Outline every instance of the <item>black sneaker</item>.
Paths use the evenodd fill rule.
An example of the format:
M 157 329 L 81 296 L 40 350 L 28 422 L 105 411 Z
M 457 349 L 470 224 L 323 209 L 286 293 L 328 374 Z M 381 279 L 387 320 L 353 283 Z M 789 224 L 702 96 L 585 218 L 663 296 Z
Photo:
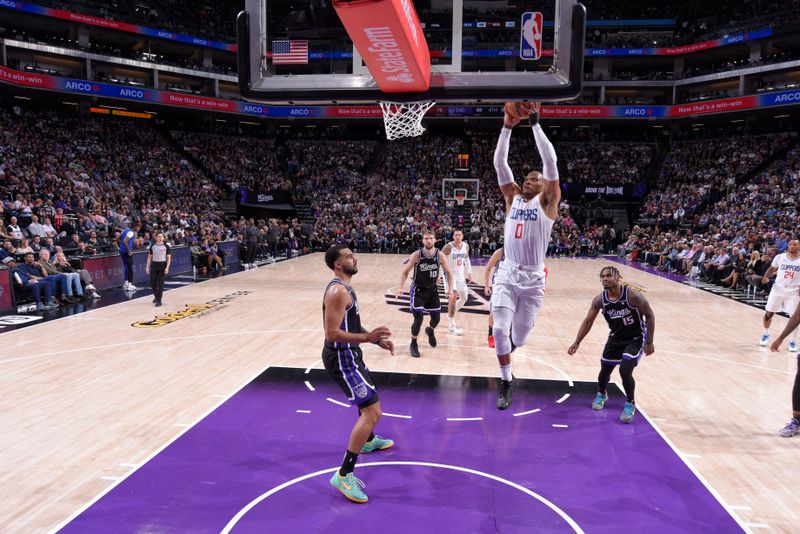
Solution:
M 152 302 L 154 303 L 154 304 L 158 302 L 158 299 L 156 298 L 154 298 Z
M 425 327 L 425 332 L 428 337 L 429 344 L 432 348 L 437 346 L 437 341 L 435 337 L 435 333 L 433 328 L 431 327 Z
M 160 301 L 156 301 L 155 304 L 156 307 L 158 307 L 162 306 L 162 302 Z
M 411 357 L 418 358 L 420 357 L 420 353 L 418 349 L 418 345 L 416 341 L 417 340 L 415 340 L 411 342 L 410 347 L 410 353 Z
M 500 384 L 498 393 L 498 397 L 496 405 L 498 410 L 504 410 L 508 408 L 512 403 L 512 394 L 514 385 L 514 381 L 513 377 L 511 381 L 500 380 Z

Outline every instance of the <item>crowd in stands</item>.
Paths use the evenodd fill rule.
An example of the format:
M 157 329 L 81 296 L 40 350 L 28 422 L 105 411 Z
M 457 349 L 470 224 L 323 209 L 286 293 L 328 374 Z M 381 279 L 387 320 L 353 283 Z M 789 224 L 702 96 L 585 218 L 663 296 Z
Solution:
M 295 129 L 291 136 L 247 137 L 160 129 L 148 123 L 79 116 L 76 112 L 14 108 L 0 112 L 0 217 L 2 221 L 0 260 L 10 257 L 20 265 L 50 255 L 52 266 L 29 267 L 55 277 L 39 287 L 41 305 L 46 306 L 59 292 L 64 302 L 92 292 L 79 269 L 79 258 L 115 250 L 118 232 L 138 221 L 143 227 L 133 248 L 147 248 L 156 231 L 164 231 L 170 244 L 189 246 L 199 268 L 224 267 L 224 257 L 216 244 L 222 240 L 239 240 L 245 263 L 326 248 L 332 243 L 346 243 L 359 252 L 409 252 L 420 245 L 423 230 L 433 228 L 444 242 L 459 227 L 476 255 L 487 256 L 502 244 L 504 204 L 496 183 L 493 161 L 497 130 L 469 129 L 455 135 L 443 129 L 419 137 L 390 142 L 337 139 L 333 129 Z M 753 251 L 767 257 L 784 236 L 797 230 L 800 159 L 797 149 L 758 175 L 741 184 L 766 158 L 796 141 L 789 134 L 766 134 L 674 141 L 666 150 L 660 174 L 643 205 L 640 225 L 622 245 L 624 255 L 676 272 L 692 272 L 689 251 L 699 256 L 707 246 L 750 261 Z M 657 149 L 653 142 L 616 141 L 598 129 L 548 129 L 557 150 L 562 181 L 601 184 L 643 183 Z M 549 252 L 561 256 L 593 255 L 611 252 L 622 239 L 609 222 L 591 214 L 591 202 L 563 200 Z M 260 191 L 287 190 L 298 204 L 309 204 L 308 219 L 226 220 L 220 204 L 241 186 Z M 480 181 L 479 201 L 463 208 L 442 198 L 443 179 L 450 177 L 455 154 L 466 151 L 472 155 L 469 177 Z M 519 126 L 512 139 L 508 162 L 517 178 L 542 166 L 530 130 Z M 739 285 L 747 282 L 746 271 L 698 269 L 695 274 L 717 282 Z
M 635 226 L 618 250 L 632 261 L 641 261 L 662 270 L 684 275 L 704 282 L 764 295 L 768 291 L 769 283 L 764 284 L 762 278 L 774 256 L 786 250 L 789 239 L 798 238 L 800 219 L 797 200 L 800 196 L 800 154 L 794 137 L 786 135 L 742 137 L 707 142 L 697 147 L 683 146 L 671 153 L 675 156 L 669 166 L 674 174 L 664 176 L 669 182 L 649 199 L 647 211 L 656 215 L 656 224 Z M 737 179 L 756 167 L 766 157 L 791 145 L 789 153 L 771 163 L 766 169 L 740 184 Z M 704 148 L 714 155 L 704 161 L 697 159 Z M 705 167 L 703 173 L 687 169 Z M 692 206 L 702 208 L 691 213 Z

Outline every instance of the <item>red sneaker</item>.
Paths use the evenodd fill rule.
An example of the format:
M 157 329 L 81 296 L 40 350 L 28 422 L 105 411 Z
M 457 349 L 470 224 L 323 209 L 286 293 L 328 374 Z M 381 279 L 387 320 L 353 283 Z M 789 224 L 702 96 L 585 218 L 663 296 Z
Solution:
M 488 347 L 491 348 L 495 348 L 495 344 L 494 339 L 492 335 L 488 336 Z

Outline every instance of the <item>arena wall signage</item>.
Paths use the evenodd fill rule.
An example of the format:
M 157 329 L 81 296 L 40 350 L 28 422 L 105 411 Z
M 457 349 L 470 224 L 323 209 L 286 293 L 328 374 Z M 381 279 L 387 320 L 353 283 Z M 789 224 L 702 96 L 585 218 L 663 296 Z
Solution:
M 240 187 L 240 195 L 241 193 L 240 203 L 252 206 L 260 206 L 269 207 L 278 204 L 292 204 L 291 195 L 286 191 L 277 190 L 267 191 L 257 191 L 244 187 Z
M 596 198 L 600 197 L 606 200 L 640 200 L 644 198 L 648 191 L 647 184 L 642 183 L 632 184 L 604 184 L 572 183 L 562 183 L 561 187 L 565 197 L 571 200 L 584 197 L 588 199 Z
M 130 101 L 148 102 L 180 107 L 273 118 L 323 118 L 334 119 L 357 118 L 380 118 L 383 114 L 378 106 L 270 106 L 223 99 L 148 89 L 133 88 L 126 86 L 23 72 L 0 66 L 0 82 L 18 86 L 72 93 L 99 96 Z M 580 119 L 593 118 L 660 119 L 736 111 L 766 107 L 800 104 L 800 89 L 668 106 L 542 106 L 541 116 L 548 118 L 573 118 Z M 496 117 L 503 114 L 500 106 L 436 106 L 426 114 L 431 117 Z
M 0 0 L 0 7 L 17 11 L 65 20 L 77 23 L 152 37 L 199 46 L 234 52 L 238 50 L 236 44 L 220 42 L 193 36 L 117 21 L 105 19 L 98 17 L 21 2 L 10 0 Z
M 233 43 L 225 43 L 202 38 L 99 17 L 10 0 L 0 0 L 0 7 L 26 13 L 55 18 L 98 27 L 199 46 L 234 52 L 238 50 L 237 45 Z M 674 47 L 642 48 L 586 48 L 586 57 L 611 56 L 637 56 L 680 55 L 773 36 L 772 28 L 766 28 L 709 41 Z M 662 26 L 674 26 L 675 19 L 646 19 L 642 20 L 587 20 L 587 27 Z M 513 57 L 517 51 L 511 49 L 479 50 L 464 49 L 462 53 L 464 57 Z M 463 27 L 468 29 L 503 28 L 516 28 L 517 21 L 468 21 L 463 23 Z M 309 51 L 309 60 L 352 59 L 352 51 Z M 450 57 L 451 52 L 443 50 L 431 51 L 431 57 Z M 553 55 L 553 49 L 542 50 L 542 56 L 550 57 Z M 553 21 L 546 21 L 544 27 L 553 27 Z

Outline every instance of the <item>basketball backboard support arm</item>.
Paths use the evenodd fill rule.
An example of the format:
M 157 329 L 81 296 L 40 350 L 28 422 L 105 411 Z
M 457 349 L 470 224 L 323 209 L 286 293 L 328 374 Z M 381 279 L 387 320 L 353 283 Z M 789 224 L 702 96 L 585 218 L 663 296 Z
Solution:
M 245 10 L 237 16 L 238 67 L 240 91 L 245 100 L 277 104 L 354 103 L 373 103 L 383 100 L 406 102 L 434 100 L 440 103 L 479 102 L 502 102 L 510 100 L 568 100 L 577 97 L 582 89 L 586 12 L 584 6 L 576 0 L 556 0 L 553 66 L 547 72 L 449 72 L 454 68 L 433 69 L 429 91 L 421 93 L 382 93 L 370 74 L 334 74 L 278 75 L 270 74 L 266 68 L 266 46 L 269 40 L 266 29 L 267 0 L 245 0 Z

